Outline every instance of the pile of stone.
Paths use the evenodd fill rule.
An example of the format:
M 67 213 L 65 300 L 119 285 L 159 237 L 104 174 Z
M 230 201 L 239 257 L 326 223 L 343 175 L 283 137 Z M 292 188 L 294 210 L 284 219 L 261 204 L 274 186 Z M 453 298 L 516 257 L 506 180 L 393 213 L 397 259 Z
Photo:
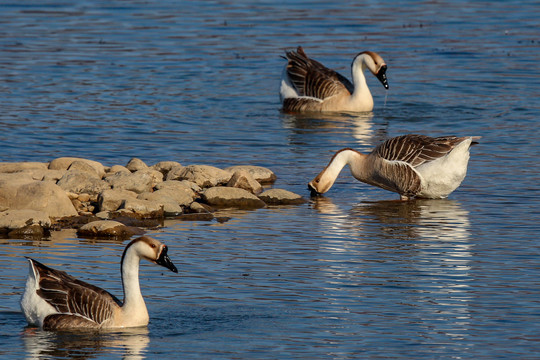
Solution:
M 0 163 L 0 234 L 10 237 L 45 236 L 48 231 L 68 227 L 77 228 L 80 236 L 105 236 L 128 237 L 139 231 L 131 224 L 144 224 L 144 220 L 169 218 L 212 219 L 215 208 L 257 209 L 271 205 L 292 205 L 306 202 L 301 196 L 285 190 L 272 188 L 264 191 L 263 185 L 272 184 L 276 179 L 275 174 L 267 168 L 248 165 L 231 167 L 224 169 L 206 165 L 191 165 L 185 166 L 173 161 L 164 161 L 148 167 L 141 159 L 131 159 L 126 166 L 117 165 L 107 167 L 98 162 L 82 158 L 62 157 L 47 163 L 36 162 Z

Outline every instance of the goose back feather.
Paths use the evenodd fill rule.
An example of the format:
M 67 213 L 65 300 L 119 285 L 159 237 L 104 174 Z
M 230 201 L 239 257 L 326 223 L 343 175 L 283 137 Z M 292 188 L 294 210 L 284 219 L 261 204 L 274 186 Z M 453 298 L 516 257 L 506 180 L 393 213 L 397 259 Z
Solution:
M 39 288 L 36 290 L 37 294 L 55 309 L 57 313 L 46 316 L 43 321 L 43 329 L 49 329 L 59 327 L 66 327 L 66 321 L 73 327 L 73 321 L 81 322 L 85 322 L 88 328 L 88 322 L 93 323 L 95 327 L 101 327 L 105 325 L 107 320 L 112 319 L 115 309 L 123 304 L 121 301 L 105 290 L 83 281 L 77 279 L 63 271 L 52 269 L 33 259 L 29 259 L 33 271 L 38 274 L 39 284 Z

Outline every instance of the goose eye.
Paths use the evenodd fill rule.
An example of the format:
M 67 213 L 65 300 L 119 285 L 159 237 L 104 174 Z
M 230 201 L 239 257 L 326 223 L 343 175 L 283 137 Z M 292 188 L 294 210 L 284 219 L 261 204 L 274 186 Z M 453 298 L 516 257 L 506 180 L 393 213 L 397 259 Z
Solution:
M 153 248 L 156 248 L 156 245 L 155 244 L 151 244 L 152 249 Z

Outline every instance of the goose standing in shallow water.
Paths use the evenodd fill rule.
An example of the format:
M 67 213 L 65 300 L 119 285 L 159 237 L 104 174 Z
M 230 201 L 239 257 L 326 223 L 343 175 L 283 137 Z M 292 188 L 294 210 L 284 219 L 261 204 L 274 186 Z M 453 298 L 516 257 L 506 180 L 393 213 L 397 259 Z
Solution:
M 382 58 L 376 52 L 365 51 L 358 54 L 354 59 L 351 66 L 352 76 L 352 83 L 343 76 L 307 56 L 302 47 L 298 47 L 296 52 L 291 50 L 285 54 L 288 62 L 283 71 L 280 90 L 280 96 L 284 112 L 370 112 L 373 108 L 373 99 L 364 75 L 365 69 L 369 69 L 372 74 L 376 76 L 386 89 L 389 88 L 386 76 L 387 66 Z
M 77 279 L 64 272 L 50 268 L 34 260 L 29 258 L 30 268 L 25 290 L 21 300 L 21 308 L 29 324 L 38 326 L 47 330 L 55 330 L 85 328 L 91 329 L 145 326 L 149 323 L 149 318 L 146 306 L 139 287 L 139 267 L 140 259 L 145 259 L 151 262 L 165 267 L 176 273 L 177 269 L 173 264 L 167 254 L 167 246 L 157 240 L 147 236 L 143 236 L 132 241 L 126 246 L 121 259 L 121 272 L 124 294 L 124 299 L 123 303 L 107 291 Z
M 349 165 L 353 176 L 360 181 L 391 191 L 399 193 L 403 201 L 413 197 L 428 198 L 445 198 L 458 187 L 466 176 L 470 147 L 479 137 L 458 137 L 452 136 L 435 138 L 422 135 L 409 134 L 388 139 L 366 155 L 349 148 L 339 150 L 332 158 L 330 163 L 307 185 L 312 192 L 321 194 L 329 190 L 345 165 Z

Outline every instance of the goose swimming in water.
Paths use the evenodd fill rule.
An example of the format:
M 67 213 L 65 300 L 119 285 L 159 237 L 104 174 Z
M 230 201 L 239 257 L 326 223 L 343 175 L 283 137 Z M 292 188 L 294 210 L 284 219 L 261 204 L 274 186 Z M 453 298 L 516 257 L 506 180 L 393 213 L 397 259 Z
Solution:
M 143 236 L 132 241 L 126 246 L 121 259 L 121 275 L 124 293 L 124 302 L 119 301 L 116 297 L 105 290 L 77 279 L 64 272 L 50 268 L 28 257 L 30 268 L 25 290 L 21 300 L 21 308 L 29 324 L 41 327 L 46 330 L 59 330 L 83 328 L 94 329 L 146 326 L 149 321 L 149 315 L 139 287 L 139 267 L 140 259 L 145 259 L 151 262 L 165 267 L 176 273 L 179 272 L 167 255 L 167 246 L 157 240 L 147 236 Z
M 469 148 L 481 137 L 432 137 L 410 134 L 392 138 L 387 140 L 378 146 L 369 154 L 363 154 L 355 150 L 347 148 L 338 151 L 332 158 L 329 163 L 308 185 L 309 189 L 314 193 L 325 193 L 331 188 L 339 174 L 345 165 L 349 165 L 352 175 L 358 180 L 400 194 L 402 201 L 413 197 L 426 198 L 445 198 L 459 186 L 466 176 L 469 154 Z
M 373 99 L 363 72 L 367 69 L 378 78 L 385 88 L 389 88 L 386 76 L 387 65 L 377 53 L 370 51 L 361 52 L 354 58 L 351 66 L 352 76 L 352 83 L 337 72 L 326 67 L 317 61 L 309 58 L 305 53 L 302 47 L 298 47 L 296 51 L 286 52 L 286 58 L 288 62 L 283 71 L 280 90 L 280 96 L 283 107 L 283 111 L 296 113 L 307 112 L 368 112 L 373 110 Z

